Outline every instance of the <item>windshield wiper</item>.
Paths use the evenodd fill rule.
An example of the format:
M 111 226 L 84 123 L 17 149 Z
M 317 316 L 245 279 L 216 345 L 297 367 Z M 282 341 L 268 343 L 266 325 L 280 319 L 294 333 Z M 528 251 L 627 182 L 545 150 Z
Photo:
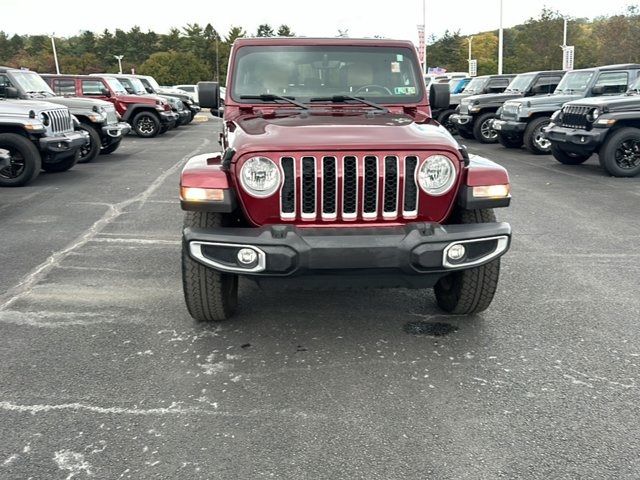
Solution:
M 300 102 L 295 101 L 294 97 L 288 97 L 272 94 L 263 93 L 258 95 L 244 95 L 240 96 L 240 99 L 252 100 L 273 101 L 280 100 L 291 104 L 303 109 L 308 110 L 309 108 L 308 106 Z
M 362 103 L 384 112 L 387 113 L 388 109 L 385 107 L 374 102 L 369 101 L 359 97 L 344 95 L 335 95 L 330 97 L 316 97 L 309 100 L 311 102 L 325 102 L 329 101 L 335 103 L 344 103 L 348 101 L 354 101 Z

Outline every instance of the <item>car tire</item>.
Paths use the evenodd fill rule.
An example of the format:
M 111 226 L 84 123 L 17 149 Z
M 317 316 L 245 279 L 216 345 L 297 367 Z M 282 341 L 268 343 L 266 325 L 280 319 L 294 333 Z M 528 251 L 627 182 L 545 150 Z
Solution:
M 157 115 L 155 113 L 148 111 L 142 111 L 135 115 L 132 122 L 132 127 L 137 135 L 143 138 L 152 138 L 156 136 L 160 133 L 160 122 Z
M 78 128 L 81 130 L 86 131 L 89 135 L 90 141 L 89 146 L 83 147 L 79 150 L 80 154 L 80 158 L 77 163 L 87 163 L 93 161 L 100 154 L 101 144 L 101 139 L 99 134 L 97 130 L 91 126 L 85 123 L 81 123 Z
M 80 158 L 80 152 L 78 149 L 74 154 L 59 161 L 55 163 L 51 163 L 43 162 L 42 167 L 43 170 L 49 173 L 58 173 L 67 171 L 77 164 Z
M 453 134 L 457 133 L 456 125 L 452 122 L 450 120 L 451 115 L 455 113 L 455 110 L 451 109 L 447 109 L 440 113 L 437 118 L 437 121 L 443 126 L 451 133 Z
M 465 315 L 472 315 L 486 310 L 490 305 L 497 289 L 500 270 L 500 257 L 486 264 L 474 268 L 453 272 L 440 279 L 435 286 L 434 290 L 438 306 L 447 313 Z M 456 222 L 465 224 L 488 223 L 497 221 L 492 209 L 483 210 L 460 210 Z
M 568 165 L 578 165 L 583 163 L 591 157 L 591 153 L 587 154 L 583 154 L 565 151 L 561 147 L 556 144 L 552 143 L 551 148 L 551 152 L 554 158 L 559 162 Z
M 187 243 L 183 240 L 182 253 L 182 268 L 183 290 L 188 311 L 195 320 L 203 322 L 220 322 L 229 319 L 235 311 L 238 303 L 238 275 L 219 272 L 203 265 L 192 258 L 189 253 Z M 210 212 L 186 212 L 184 226 L 195 228 L 208 228 L 222 226 L 224 218 L 222 214 Z
M 474 139 L 474 137 L 473 133 L 467 130 L 465 130 L 461 128 L 457 128 L 457 133 L 464 139 Z
M 489 144 L 498 142 L 497 135 L 497 131 L 490 127 L 490 121 L 496 118 L 496 114 L 493 112 L 488 112 L 479 116 L 474 123 L 473 130 L 473 135 L 476 140 L 482 143 Z
M 120 139 L 104 147 L 100 150 L 100 154 L 103 155 L 107 155 L 112 153 L 116 151 L 120 146 L 122 142 L 122 140 Z
M 41 170 L 41 157 L 40 153 L 34 144 L 28 139 L 22 135 L 11 133 L 2 133 L 0 136 L 0 148 L 4 149 L 9 151 L 13 164 L 0 170 L 0 187 L 19 187 L 27 184 L 37 177 Z
M 550 118 L 546 117 L 540 117 L 532 120 L 526 127 L 524 135 L 524 146 L 532 153 L 538 155 L 545 155 L 551 153 L 551 143 L 543 134 L 542 129 L 550 124 Z
M 521 135 L 510 135 L 498 132 L 497 137 L 499 143 L 506 148 L 518 148 L 522 147 L 523 143 L 523 139 Z
M 599 154 L 603 168 L 611 175 L 617 177 L 633 177 L 640 174 L 640 129 L 628 127 L 617 130 L 611 134 L 601 148 Z

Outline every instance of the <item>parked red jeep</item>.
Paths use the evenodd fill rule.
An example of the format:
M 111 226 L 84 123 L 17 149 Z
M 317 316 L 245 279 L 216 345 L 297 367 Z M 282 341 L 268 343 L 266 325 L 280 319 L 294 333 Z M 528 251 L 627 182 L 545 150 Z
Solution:
M 56 94 L 95 98 L 108 101 L 114 104 L 117 111 L 125 122 L 129 123 L 138 136 L 150 138 L 164 133 L 175 125 L 179 115 L 174 113 L 166 99 L 153 95 L 130 95 L 118 80 L 114 77 L 105 75 L 100 77 L 83 75 L 63 75 L 47 74 L 42 76 Z
M 472 157 L 430 115 L 430 109 L 449 107 L 448 84 L 433 84 L 428 97 L 415 48 L 409 41 L 336 39 L 258 38 L 236 40 L 231 54 L 226 93 L 221 152 L 196 156 L 186 164 L 181 177 L 181 205 L 186 212 L 183 236 L 183 282 L 187 309 L 196 320 L 219 321 L 231 316 L 237 303 L 238 276 L 243 276 L 264 284 L 298 287 L 324 288 L 360 286 L 434 288 L 438 305 L 447 312 L 467 315 L 482 311 L 490 305 L 498 283 L 500 258 L 510 246 L 511 225 L 497 222 L 492 209 L 510 204 L 509 179 L 505 169 L 484 158 Z M 202 107 L 218 109 L 220 100 L 216 82 L 200 82 L 199 97 Z

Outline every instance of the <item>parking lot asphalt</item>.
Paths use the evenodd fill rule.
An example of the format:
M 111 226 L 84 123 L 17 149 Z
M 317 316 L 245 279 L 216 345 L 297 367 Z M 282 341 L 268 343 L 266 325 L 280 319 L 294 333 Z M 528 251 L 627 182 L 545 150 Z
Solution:
M 564 166 L 549 157 L 468 142 L 470 151 L 496 160 L 510 171 L 514 199 L 511 207 L 497 212 L 515 230 L 512 250 L 504 257 L 499 291 L 490 309 L 476 318 L 442 316 L 430 291 L 370 290 L 307 292 L 263 292 L 249 282 L 241 282 L 239 311 L 231 322 L 213 326 L 194 323 L 184 307 L 180 275 L 180 229 L 182 216 L 177 199 L 178 173 L 187 156 L 215 150 L 217 122 L 213 120 L 178 129 L 156 139 L 127 138 L 119 152 L 61 174 L 43 174 L 27 188 L 0 190 L 0 479 L 99 479 L 400 478 L 486 479 L 503 478 L 640 478 L 640 222 L 640 179 L 616 179 L 605 176 L 594 159 L 579 167 Z M 437 321 L 443 324 L 440 336 L 419 334 Z

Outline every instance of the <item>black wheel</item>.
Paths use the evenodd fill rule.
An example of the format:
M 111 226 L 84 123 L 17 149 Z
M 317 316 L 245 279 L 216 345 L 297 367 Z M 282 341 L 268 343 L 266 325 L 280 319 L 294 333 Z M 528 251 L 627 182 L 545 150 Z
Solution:
M 133 129 L 138 136 L 145 138 L 151 138 L 157 136 L 160 131 L 160 122 L 156 114 L 148 111 L 142 111 L 134 116 L 132 124 Z
M 467 139 L 474 139 L 474 137 L 473 133 L 467 130 L 465 130 L 461 128 L 457 128 L 457 132 L 462 138 Z
M 78 128 L 85 131 L 89 133 L 90 141 L 89 145 L 84 146 L 80 150 L 80 158 L 77 163 L 87 163 L 95 159 L 100 154 L 101 144 L 101 139 L 99 134 L 96 129 L 89 125 L 82 122 Z
M 451 109 L 447 109 L 440 113 L 437 118 L 437 121 L 449 131 L 453 134 L 457 133 L 457 129 L 455 124 L 450 120 L 451 115 L 455 113 L 455 110 Z
M 627 127 L 618 130 L 614 133 L 606 140 L 599 153 L 602 167 L 611 175 L 618 177 L 633 177 L 640 174 L 640 129 Z
M 8 151 L 9 161 L 8 165 L 0 164 L 0 186 L 9 187 L 16 187 L 25 185 L 37 177 L 41 169 L 41 158 L 40 153 L 36 147 L 31 141 L 19 134 L 7 133 L 2 133 L 0 136 L 0 149 Z
M 496 114 L 492 112 L 481 114 L 475 121 L 473 129 L 473 135 L 475 139 L 482 143 L 497 143 L 497 131 L 492 126 L 492 121 L 496 118 Z
M 552 143 L 551 148 L 551 152 L 554 158 L 561 163 L 569 165 L 578 165 L 583 163 L 591 157 L 592 153 L 585 154 L 570 152 L 563 150 L 559 145 Z
M 182 253 L 182 272 L 184 296 L 189 313 L 196 320 L 206 322 L 218 322 L 226 320 L 232 316 L 237 306 L 238 288 L 238 276 L 234 274 L 222 273 L 207 267 L 191 258 L 186 242 L 183 242 Z M 204 212 L 189 212 L 185 213 L 184 227 L 209 228 L 223 225 L 224 218 L 220 213 Z
M 439 280 L 434 289 L 437 302 L 440 308 L 449 313 L 456 314 L 475 314 L 486 310 L 493 300 L 498 284 L 500 268 L 500 259 L 498 258 L 484 265 L 470 269 L 453 272 Z M 471 224 L 476 223 L 488 223 L 496 221 L 493 210 L 463 210 L 459 211 L 456 219 L 457 223 Z
M 507 148 L 520 148 L 523 144 L 523 138 L 519 135 L 513 135 L 505 134 L 497 131 L 497 138 L 499 143 L 503 146 Z
M 110 154 L 114 152 L 120 147 L 122 140 L 120 139 L 104 147 L 100 150 L 100 154 L 102 155 L 106 155 Z
M 78 150 L 72 155 L 56 162 L 57 163 L 49 163 L 45 160 L 42 164 L 42 169 L 49 173 L 58 173 L 66 171 L 70 169 L 77 164 L 80 158 L 80 151 Z
M 530 152 L 538 155 L 542 155 L 551 153 L 551 143 L 547 138 L 542 129 L 549 125 L 551 119 L 547 117 L 540 117 L 533 120 L 528 124 L 524 134 L 524 145 Z

